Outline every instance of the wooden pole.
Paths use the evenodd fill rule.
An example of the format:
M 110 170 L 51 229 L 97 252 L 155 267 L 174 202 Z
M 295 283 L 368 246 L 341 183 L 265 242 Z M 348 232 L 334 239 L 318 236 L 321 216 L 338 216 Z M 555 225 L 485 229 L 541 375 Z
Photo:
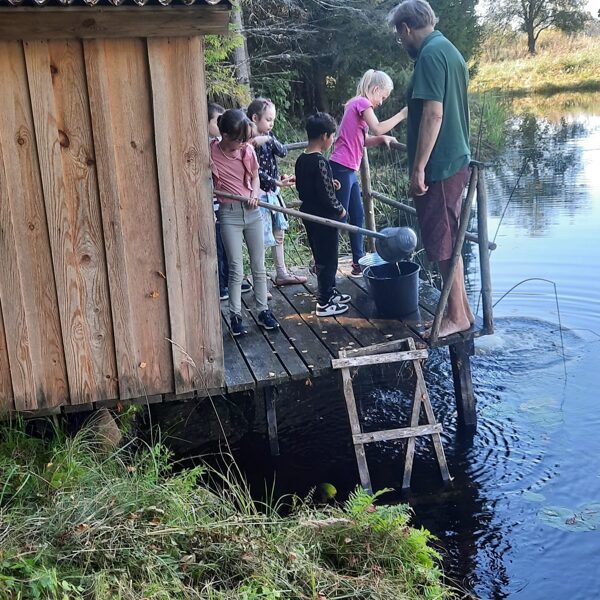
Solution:
M 279 212 L 305 220 L 347 231 L 354 233 L 358 233 L 375 238 L 382 239 L 390 239 L 385 234 L 331 219 L 310 214 L 279 206 L 273 205 L 259 200 L 258 205 L 269 210 Z M 241 202 L 247 202 L 249 198 L 219 190 L 214 192 L 216 196 L 235 200 Z
M 275 457 L 280 455 L 280 450 L 278 436 L 278 431 L 276 411 L 275 402 L 273 397 L 274 393 L 274 388 L 268 386 L 264 388 L 263 392 L 265 407 L 265 411 L 267 423 L 267 427 L 269 442 L 271 456 Z
M 473 338 L 462 342 L 456 343 L 449 346 L 452 369 L 459 428 L 463 430 L 471 431 L 475 429 L 477 423 L 476 404 L 472 380 L 472 375 L 470 359 L 474 352 L 474 345 Z
M 363 147 L 363 155 L 360 167 L 361 186 L 362 190 L 363 204 L 365 216 L 365 224 L 366 228 L 372 231 L 376 231 L 376 227 L 374 211 L 371 181 L 370 167 L 367 149 Z M 375 244 L 373 238 L 367 238 L 367 248 L 369 252 L 375 252 Z
M 409 214 L 417 216 L 416 209 L 413 207 L 375 191 L 372 191 L 372 197 L 388 205 L 403 211 Z M 475 233 L 471 232 L 467 232 L 465 236 L 466 240 L 476 243 L 479 243 L 479 236 Z M 487 241 L 487 246 L 489 250 L 494 250 L 498 247 L 495 243 Z
M 492 334 L 494 329 L 493 322 L 492 290 L 490 264 L 488 248 L 489 246 L 488 240 L 487 205 L 487 192 L 485 178 L 485 171 L 483 167 L 479 167 L 479 174 L 477 182 L 477 213 L 479 244 L 479 255 L 481 279 L 481 286 L 484 329 L 484 334 Z
M 451 262 L 448 276 L 444 282 L 439 302 L 436 311 L 430 337 L 430 344 L 435 344 L 438 340 L 441 323 L 453 282 L 455 272 L 462 249 L 464 241 L 472 204 L 477 186 L 478 172 L 478 167 L 473 165 L 470 179 L 467 196 L 461 211 L 459 228 L 456 241 L 451 258 Z

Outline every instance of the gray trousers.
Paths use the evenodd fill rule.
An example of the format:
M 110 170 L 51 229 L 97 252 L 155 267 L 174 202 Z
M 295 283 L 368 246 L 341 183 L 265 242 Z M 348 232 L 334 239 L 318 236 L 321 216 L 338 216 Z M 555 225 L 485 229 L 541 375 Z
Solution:
M 235 202 L 231 204 L 220 204 L 220 214 L 221 234 L 229 265 L 229 307 L 230 315 L 241 315 L 241 287 L 243 276 L 243 261 L 242 244 L 245 239 L 249 254 L 256 306 L 258 312 L 268 309 L 263 224 L 259 209 L 250 209 L 244 204 Z

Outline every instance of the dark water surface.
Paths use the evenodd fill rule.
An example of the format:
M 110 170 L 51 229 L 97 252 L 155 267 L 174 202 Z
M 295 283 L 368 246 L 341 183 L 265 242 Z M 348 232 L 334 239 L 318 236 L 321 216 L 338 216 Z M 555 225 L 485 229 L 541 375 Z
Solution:
M 436 412 L 445 429 L 445 447 L 454 483 L 443 489 L 429 446 L 421 443 L 413 472 L 413 490 L 407 499 L 415 510 L 415 520 L 439 537 L 448 576 L 477 598 L 562 599 L 600 599 L 600 285 L 600 98 L 599 94 L 571 98 L 563 96 L 544 100 L 540 105 L 529 99 L 516 106 L 507 149 L 488 174 L 491 237 L 501 222 L 497 238 L 498 248 L 491 256 L 495 300 L 526 278 L 542 278 L 555 282 L 562 325 L 562 341 L 553 284 L 537 280 L 521 284 L 495 307 L 496 334 L 477 341 L 473 368 L 480 426 L 472 439 L 458 437 L 449 360 L 445 351 L 434 352 L 427 364 L 426 376 Z M 343 400 L 333 389 L 308 389 L 278 400 L 282 455 L 274 465 L 277 492 L 303 492 L 324 481 L 336 485 L 341 497 L 358 482 Z M 357 385 L 366 422 L 374 429 L 397 424 L 397 414 L 406 414 L 407 389 L 366 380 Z M 400 487 L 403 447 L 391 443 L 369 448 L 368 456 L 375 488 Z M 256 471 L 257 458 L 250 445 L 240 456 L 258 483 L 266 473 Z M 476 259 L 467 261 L 473 305 L 477 305 Z M 296 418 L 300 402 L 306 419 Z

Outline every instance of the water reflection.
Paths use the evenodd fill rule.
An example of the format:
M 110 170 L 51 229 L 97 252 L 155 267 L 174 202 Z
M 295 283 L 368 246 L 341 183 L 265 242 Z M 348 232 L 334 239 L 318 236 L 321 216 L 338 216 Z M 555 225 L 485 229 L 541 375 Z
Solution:
M 533 236 L 545 235 L 550 227 L 556 223 L 558 214 L 573 215 L 590 201 L 586 190 L 576 185 L 577 178 L 583 168 L 581 146 L 575 142 L 590 135 L 593 124 L 563 116 L 555 121 L 529 111 L 511 118 L 508 124 L 507 150 L 494 164 L 490 181 L 490 216 L 500 218 L 504 215 L 508 200 L 519 208 L 517 220 L 513 219 L 511 224 L 517 224 Z

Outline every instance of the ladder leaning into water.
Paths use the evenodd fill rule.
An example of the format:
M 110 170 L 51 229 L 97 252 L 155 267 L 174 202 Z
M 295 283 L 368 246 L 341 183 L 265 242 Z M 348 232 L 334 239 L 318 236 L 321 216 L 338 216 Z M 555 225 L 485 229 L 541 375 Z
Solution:
M 420 436 L 431 436 L 442 478 L 446 482 L 451 480 L 441 440 L 442 425 L 437 423 L 427 390 L 420 361 L 428 356 L 427 349 L 416 349 L 413 338 L 407 338 L 351 351 L 341 350 L 338 359 L 332 359 L 332 368 L 341 370 L 344 394 L 349 417 L 361 484 L 367 491 L 372 492 L 372 486 L 364 446 L 368 443 L 408 438 L 407 444 L 403 478 L 403 489 L 409 488 L 411 479 L 416 440 Z M 415 392 L 412 403 L 410 425 L 407 427 L 363 433 L 355 399 L 350 369 L 368 365 L 384 364 L 411 361 L 415 372 L 416 380 Z M 420 425 L 421 407 L 424 407 L 426 424 Z M 400 349 L 408 346 L 408 350 Z

